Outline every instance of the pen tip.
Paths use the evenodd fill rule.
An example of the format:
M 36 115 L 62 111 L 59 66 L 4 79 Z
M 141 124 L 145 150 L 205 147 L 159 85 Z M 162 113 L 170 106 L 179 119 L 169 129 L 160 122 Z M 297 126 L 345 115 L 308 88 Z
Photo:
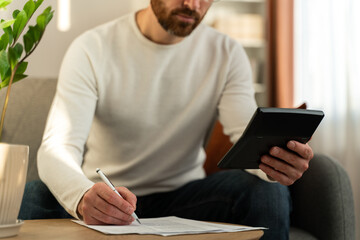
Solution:
M 99 172 L 101 170 L 98 168 L 97 167 L 96 172 Z
M 141 224 L 140 220 L 138 219 L 135 220 L 140 224 Z

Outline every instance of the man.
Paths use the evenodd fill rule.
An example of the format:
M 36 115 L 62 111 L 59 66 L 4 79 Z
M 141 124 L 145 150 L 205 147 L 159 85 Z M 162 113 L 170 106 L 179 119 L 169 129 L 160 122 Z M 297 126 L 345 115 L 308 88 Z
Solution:
M 249 63 L 243 48 L 231 39 L 200 23 L 211 5 L 213 0 L 152 0 L 147 8 L 116 20 L 87 32 L 74 41 L 65 56 L 61 70 L 56 94 L 49 116 L 42 144 L 38 154 L 38 167 L 40 177 L 63 207 L 73 216 L 83 219 L 87 224 L 130 224 L 134 219 L 130 216 L 135 210 L 139 217 L 155 217 L 171 215 L 202 220 L 227 222 L 266 227 L 264 239 L 287 239 L 291 204 L 287 186 L 301 177 L 313 155 L 312 150 L 308 145 L 293 141 L 288 142 L 288 148 L 295 153 L 274 146 L 268 155 L 262 156 L 260 169 L 250 173 L 238 170 L 226 171 L 206 177 L 202 167 L 205 156 L 203 148 L 205 137 L 217 116 L 222 123 L 225 131 L 234 143 L 239 138 L 256 108 Z M 96 172 L 96 168 L 101 168 L 113 182 L 124 199 L 119 198 L 109 187 L 102 183 Z

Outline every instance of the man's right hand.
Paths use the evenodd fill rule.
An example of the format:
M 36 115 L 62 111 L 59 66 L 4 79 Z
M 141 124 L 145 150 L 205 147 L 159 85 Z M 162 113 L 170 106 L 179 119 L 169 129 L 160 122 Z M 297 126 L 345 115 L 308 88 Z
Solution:
M 137 201 L 136 196 L 125 187 L 117 187 L 116 189 L 120 194 L 123 198 L 120 197 L 113 191 L 104 183 L 96 183 L 90 190 L 86 192 L 81 200 L 78 205 L 77 210 L 80 215 L 85 223 L 91 225 L 103 225 L 107 224 L 120 225 L 128 225 L 132 223 L 135 219 L 131 215 L 135 210 Z

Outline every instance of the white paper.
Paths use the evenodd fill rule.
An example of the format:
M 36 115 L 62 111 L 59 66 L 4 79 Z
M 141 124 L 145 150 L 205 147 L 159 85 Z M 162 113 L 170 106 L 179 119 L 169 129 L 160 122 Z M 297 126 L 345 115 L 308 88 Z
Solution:
M 186 234 L 214 233 L 227 232 L 233 232 L 248 231 L 262 229 L 267 229 L 262 227 L 248 227 L 236 225 L 232 225 L 218 224 L 205 222 L 186 219 L 175 217 L 164 217 L 160 218 L 144 218 L 140 220 L 142 224 L 140 224 L 135 221 L 130 225 L 121 226 L 115 225 L 86 225 L 83 221 L 73 220 L 74 222 L 97 231 L 101 232 L 105 234 L 151 234 L 164 236 L 168 236 Z

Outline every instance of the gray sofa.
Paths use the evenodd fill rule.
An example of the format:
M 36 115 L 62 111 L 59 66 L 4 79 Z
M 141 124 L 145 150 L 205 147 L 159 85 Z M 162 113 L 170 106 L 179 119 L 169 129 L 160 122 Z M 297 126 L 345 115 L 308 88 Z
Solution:
M 292 225 L 290 235 L 291 240 L 323 239 L 330 240 L 350 240 L 355 239 L 355 228 L 354 205 L 352 192 L 350 182 L 347 174 L 338 162 L 326 156 L 317 154 L 311 162 L 309 170 L 305 173 L 303 177 L 290 187 L 293 203 L 293 212 L 291 217 Z M 37 150 L 40 144 L 45 124 L 56 86 L 56 80 L 38 79 L 26 79 L 18 83 L 14 84 L 11 95 L 4 128 L 3 137 L 3 142 L 30 145 L 30 151 L 29 168 L 28 170 L 27 181 L 38 179 L 36 164 L 36 156 Z M 5 88 L 0 93 L 0 104 L 3 104 L 5 93 Z

